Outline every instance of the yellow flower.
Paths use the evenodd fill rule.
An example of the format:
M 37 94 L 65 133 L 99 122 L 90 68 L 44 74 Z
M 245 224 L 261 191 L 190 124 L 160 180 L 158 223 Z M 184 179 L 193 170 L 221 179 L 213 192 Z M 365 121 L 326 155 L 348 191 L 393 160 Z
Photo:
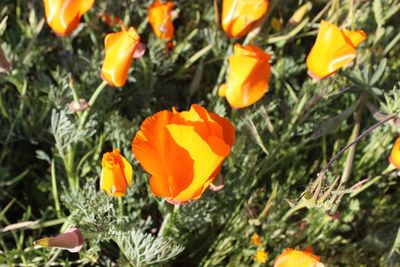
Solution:
M 257 246 L 261 246 L 262 244 L 262 240 L 260 236 L 256 233 L 254 233 L 251 238 L 251 241 L 253 245 Z
M 266 263 L 268 259 L 268 254 L 264 249 L 260 249 L 256 251 L 255 257 L 255 261 L 259 263 Z

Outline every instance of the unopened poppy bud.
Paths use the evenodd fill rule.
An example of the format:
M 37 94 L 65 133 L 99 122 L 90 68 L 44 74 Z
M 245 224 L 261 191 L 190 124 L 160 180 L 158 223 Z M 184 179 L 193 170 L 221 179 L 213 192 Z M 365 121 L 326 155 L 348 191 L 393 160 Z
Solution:
M 337 72 L 341 68 L 349 64 L 356 56 L 356 49 L 366 38 L 366 34 L 361 30 L 350 31 L 345 29 L 341 30 L 337 26 L 326 21 L 322 20 L 320 26 L 316 41 L 307 58 L 306 65 L 307 63 L 308 73 L 313 79 L 320 80 L 325 78 Z
M 100 184 L 100 188 L 106 191 L 108 195 L 116 196 L 117 197 L 126 195 L 127 187 L 132 185 L 132 181 L 133 169 L 131 165 L 120 153 L 118 149 L 113 149 L 113 152 L 108 152 L 103 155 L 102 162 L 102 170 Z
M 307 2 L 307 3 L 298 8 L 289 20 L 289 23 L 293 25 L 296 25 L 300 23 L 303 19 L 303 18 L 307 12 L 311 10 L 312 6 L 312 4 L 311 2 Z
M 72 102 L 68 103 L 68 111 L 72 113 L 79 112 L 81 112 L 87 109 L 88 107 L 88 102 L 84 99 L 79 99 L 79 103 L 78 103 L 74 101 L 70 101 Z
M 256 46 L 252 45 L 247 45 L 243 47 L 239 44 L 234 45 L 234 54 L 229 57 L 229 69 L 227 82 L 221 85 L 218 92 L 219 96 L 225 97 L 232 108 L 243 108 L 251 105 L 261 99 L 270 87 L 268 86 L 271 73 L 271 67 L 269 61 L 272 56 Z
M 78 252 L 82 249 L 83 245 L 83 237 L 79 229 L 77 228 L 72 228 L 67 231 L 54 237 L 48 237 L 40 239 L 36 241 L 34 241 L 34 245 L 38 245 L 45 248 L 49 248 L 54 247 L 62 249 L 65 249 L 71 252 Z
M 11 66 L 9 62 L 5 56 L 2 49 L 1 48 L 0 46 L 0 73 L 4 73 L 10 71 Z
M 105 38 L 105 57 L 101 72 L 101 77 L 112 86 L 118 87 L 122 87 L 126 82 L 131 64 L 133 58 L 144 53 L 142 44 L 140 46 L 140 37 L 133 26 L 127 29 L 122 24 L 122 31 L 120 32 L 107 34 Z
M 170 2 L 166 2 L 160 3 L 160 0 L 155 0 L 148 8 L 148 14 L 147 18 L 153 29 L 156 36 L 159 38 L 167 41 L 172 39 L 174 34 L 174 27 L 172 21 L 171 15 L 171 11 L 174 7 L 174 3 Z

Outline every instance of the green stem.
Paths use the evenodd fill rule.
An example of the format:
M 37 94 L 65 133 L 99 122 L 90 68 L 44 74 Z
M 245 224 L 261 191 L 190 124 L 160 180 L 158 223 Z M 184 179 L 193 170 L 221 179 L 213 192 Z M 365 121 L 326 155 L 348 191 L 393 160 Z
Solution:
M 57 185 L 56 179 L 55 168 L 55 162 L 53 158 L 51 161 L 51 174 L 52 190 L 54 202 L 55 209 L 56 211 L 57 217 L 61 218 L 61 212 L 59 200 Z
M 165 216 L 159 231 L 158 234 L 158 236 L 164 236 L 166 231 L 169 227 L 172 220 L 176 215 L 180 207 L 180 205 L 174 205 L 174 207 L 173 211 L 169 213 Z
M 96 101 L 97 99 L 104 89 L 106 87 L 107 83 L 106 81 L 103 81 L 96 89 L 89 100 L 88 105 L 88 107 L 84 112 L 81 118 L 80 117 L 79 128 L 77 129 L 82 129 L 84 126 L 92 109 L 92 107 Z
M 73 145 L 68 149 L 69 153 L 68 153 L 66 158 L 64 161 L 66 168 L 68 176 L 68 179 L 72 181 L 70 184 L 71 189 L 77 190 L 79 187 L 79 181 L 77 178 L 76 171 L 74 171 L 75 161 L 75 157 L 76 145 Z M 102 82 L 96 89 L 90 98 L 88 103 L 88 107 L 83 113 L 81 117 L 79 118 L 78 131 L 83 129 L 87 121 L 93 106 L 101 93 L 104 89 L 106 87 L 107 83 L 106 81 L 102 81 Z
M 351 199 L 352 198 L 354 197 L 376 183 L 377 182 L 382 178 L 393 172 L 397 170 L 392 164 L 388 164 L 390 165 L 379 175 L 371 179 L 366 183 L 358 189 L 354 191 L 350 194 Z

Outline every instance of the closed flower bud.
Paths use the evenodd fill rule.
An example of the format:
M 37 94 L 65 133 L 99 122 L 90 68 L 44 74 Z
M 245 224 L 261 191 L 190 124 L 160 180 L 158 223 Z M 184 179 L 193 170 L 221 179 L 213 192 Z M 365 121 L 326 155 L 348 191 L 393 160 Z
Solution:
M 225 32 L 229 37 L 240 37 L 246 35 L 264 16 L 267 13 L 269 2 L 268 0 L 255 0 L 251 1 L 237 0 L 223 0 L 222 9 L 222 25 Z
M 389 159 L 390 163 L 392 163 L 396 168 L 400 169 L 400 136 L 396 141 L 392 149 Z
M 271 73 L 271 67 L 269 61 L 271 56 L 258 47 L 252 45 L 242 46 L 237 43 L 234 47 L 234 54 L 229 59 L 229 70 L 227 83 L 220 86 L 219 91 L 219 96 L 226 98 L 231 107 L 236 108 L 243 108 L 249 106 L 262 98 L 264 94 L 268 91 L 269 86 L 268 85 Z
M 10 71 L 11 67 L 10 63 L 9 62 L 5 56 L 2 49 L 1 48 L 0 46 L 0 73 L 4 73 Z
M 81 16 L 89 10 L 94 4 L 94 0 L 43 0 L 45 9 L 45 13 L 46 19 L 48 24 L 56 34 L 60 36 L 64 36 L 69 34 L 75 30 L 78 26 L 80 21 Z
M 307 2 L 307 3 L 298 8 L 289 20 L 289 23 L 293 25 L 296 25 L 300 23 L 303 19 L 303 18 L 307 12 L 311 10 L 312 6 L 312 4 L 311 2 Z
M 341 30 L 336 26 L 326 21 L 321 21 L 319 30 L 316 41 L 307 58 L 307 62 L 308 74 L 313 78 L 319 80 L 327 77 L 333 74 L 343 67 L 350 63 L 356 56 L 356 49 L 366 38 L 366 34 L 361 30 L 350 31 L 345 29 Z
M 276 258 L 273 267 L 324 267 L 324 264 L 320 263 L 319 261 L 320 257 L 316 256 L 309 252 L 297 250 L 289 249 L 285 249 L 283 253 Z
M 174 109 L 172 113 L 166 110 L 159 112 L 145 120 L 142 124 L 132 143 L 132 152 L 145 170 L 151 174 L 150 181 L 150 188 L 154 195 L 165 198 L 169 203 L 180 204 L 200 198 L 203 193 L 213 182 L 218 175 L 224 160 L 229 154 L 231 148 L 235 141 L 235 131 L 230 122 L 214 113 L 210 113 L 203 107 L 193 104 L 190 111 L 178 112 Z
M 174 34 L 174 28 L 171 17 L 171 11 L 174 7 L 174 3 L 170 2 L 166 2 L 160 3 L 160 0 L 155 0 L 148 8 L 148 14 L 147 18 L 152 27 L 155 34 L 158 38 L 162 39 L 167 41 L 172 39 Z
M 108 152 L 103 155 L 102 162 L 102 170 L 100 184 L 100 189 L 105 190 L 108 195 L 117 197 L 126 195 L 127 187 L 132 187 L 132 181 L 133 169 L 131 165 L 120 153 L 118 149 L 113 149 L 113 152 Z
M 79 229 L 77 228 L 72 228 L 67 231 L 54 237 L 49 237 L 43 238 L 34 242 L 34 244 L 46 248 L 57 247 L 55 248 L 65 249 L 71 252 L 78 252 L 82 249 L 83 245 L 83 237 Z
M 136 52 L 138 52 L 140 45 L 140 38 L 133 26 L 128 29 L 122 26 L 122 31 L 115 33 L 107 34 L 105 38 L 105 57 L 103 65 L 101 71 L 101 75 L 102 79 L 108 82 L 112 86 L 118 87 L 122 87 L 126 82 L 131 64 Z

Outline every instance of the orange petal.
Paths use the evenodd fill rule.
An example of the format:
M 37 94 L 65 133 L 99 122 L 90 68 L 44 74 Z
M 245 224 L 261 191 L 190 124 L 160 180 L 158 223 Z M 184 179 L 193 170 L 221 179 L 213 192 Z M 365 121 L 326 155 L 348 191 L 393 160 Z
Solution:
M 196 132 L 192 126 L 178 125 L 170 124 L 172 125 L 167 125 L 167 129 L 177 144 L 188 152 L 193 160 L 193 179 L 188 187 L 186 188 L 177 196 L 174 199 L 182 202 L 190 200 L 195 195 L 197 191 L 202 190 L 204 184 L 208 179 L 221 164 L 224 159 L 229 153 L 230 147 L 224 143 L 221 139 L 212 136 L 205 142 Z M 218 154 L 212 151 L 211 147 L 218 150 Z
M 400 169 L 400 138 L 397 138 L 397 139 L 393 147 L 390 155 L 389 160 L 396 168 Z
M 145 120 L 142 124 L 140 130 L 136 135 L 132 144 L 132 150 L 136 158 L 145 170 L 151 174 L 150 185 L 154 194 L 159 196 L 171 198 L 176 195 L 190 184 L 192 179 L 192 173 L 193 160 L 190 158 L 189 153 L 179 146 L 175 142 L 166 128 L 167 124 L 172 120 L 173 113 L 168 111 L 162 111 Z

